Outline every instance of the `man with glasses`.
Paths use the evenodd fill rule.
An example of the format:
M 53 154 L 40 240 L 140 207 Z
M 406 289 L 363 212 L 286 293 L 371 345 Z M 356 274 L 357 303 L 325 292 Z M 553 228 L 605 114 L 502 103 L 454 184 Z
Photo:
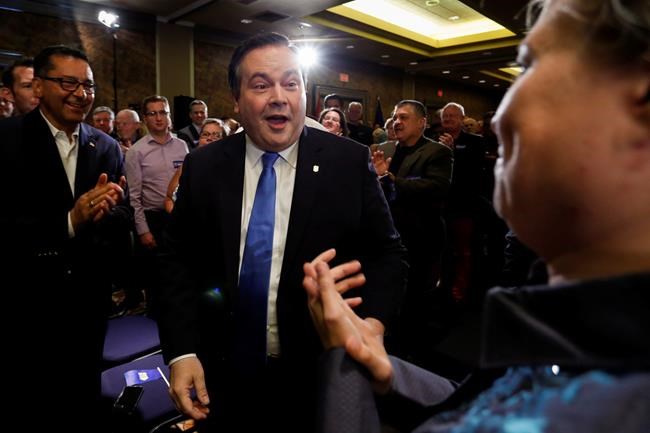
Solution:
M 186 143 L 170 134 L 171 120 L 168 100 L 164 96 L 155 95 L 145 98 L 142 104 L 145 124 L 149 133 L 136 142 L 126 154 L 126 170 L 130 193 L 130 201 L 135 213 L 135 228 L 137 236 L 136 247 L 136 255 L 142 258 L 142 266 L 137 271 L 140 286 L 146 291 L 149 287 L 152 276 L 151 261 L 155 254 L 169 215 L 164 209 L 164 202 L 168 186 L 177 168 L 181 166 L 188 151 Z
M 87 57 L 81 51 L 63 46 L 45 48 L 35 59 L 33 89 L 41 105 L 27 114 L 0 121 L 2 174 L 4 188 L 0 224 L 5 231 L 4 248 L 11 252 L 7 270 L 13 284 L 3 291 L 3 303 L 22 310 L 22 316 L 34 325 L 16 332 L 16 323 L 3 314 L 2 339 L 10 346 L 20 369 L 4 377 L 14 396 L 7 411 L 30 420 L 30 427 L 36 427 L 41 419 L 49 422 L 70 411 L 70 402 L 60 398 L 61 391 L 74 385 L 76 412 L 98 411 L 101 360 L 106 313 L 110 305 L 110 283 L 119 269 L 114 260 L 118 240 L 128 235 L 132 215 L 125 196 L 122 155 L 116 140 L 83 122 L 94 102 L 95 86 Z M 34 401 L 34 391 L 38 389 L 39 417 L 35 420 L 32 407 L 24 402 Z

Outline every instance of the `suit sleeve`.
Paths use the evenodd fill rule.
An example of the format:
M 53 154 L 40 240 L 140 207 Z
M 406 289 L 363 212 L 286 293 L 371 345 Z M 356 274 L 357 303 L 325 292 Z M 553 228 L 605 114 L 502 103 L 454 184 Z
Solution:
M 316 424 L 316 433 L 379 433 L 381 429 L 379 417 L 370 381 L 363 367 L 347 356 L 344 349 L 338 348 L 326 352 L 322 355 L 319 364 L 318 393 L 319 393 Z
M 427 418 L 426 409 L 439 404 L 446 400 L 455 390 L 455 386 L 449 380 L 394 357 L 389 357 L 393 368 L 393 380 L 389 395 L 375 399 L 372 389 L 371 380 L 366 369 L 346 354 L 344 348 L 337 348 L 324 352 L 319 362 L 319 405 L 317 415 L 318 433 L 338 433 L 355 432 L 368 433 L 380 431 L 379 410 L 390 413 L 396 424 L 409 431 Z
M 159 249 L 157 264 L 160 277 L 157 286 L 158 290 L 152 293 L 152 309 L 158 323 L 163 355 L 166 362 L 179 356 L 198 352 L 198 341 L 199 319 L 197 315 L 199 301 L 196 289 L 196 274 L 189 260 L 193 248 L 191 240 L 196 234 L 192 231 L 194 226 L 191 208 L 192 196 L 189 192 L 191 188 L 189 179 L 193 176 L 192 163 L 192 154 L 188 154 L 184 162 L 182 174 L 179 181 L 179 191 L 187 191 L 188 193 L 179 193 L 169 224 L 164 233 L 164 238 Z
M 414 178 L 396 176 L 395 181 L 396 197 L 401 198 L 421 198 L 427 196 L 431 199 L 436 200 L 442 200 L 446 198 L 451 183 L 453 159 L 451 150 L 445 146 L 441 146 L 429 154 L 424 165 L 422 175 Z

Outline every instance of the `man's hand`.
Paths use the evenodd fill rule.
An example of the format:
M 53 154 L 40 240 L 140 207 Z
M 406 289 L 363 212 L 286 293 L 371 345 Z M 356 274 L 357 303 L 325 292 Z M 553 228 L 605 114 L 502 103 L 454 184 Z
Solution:
M 349 355 L 367 368 L 375 380 L 373 384 L 377 392 L 384 393 L 388 391 L 392 378 L 392 367 L 383 344 L 384 326 L 377 320 L 372 318 L 362 319 L 353 312 L 352 307 L 360 303 L 362 299 L 356 298 L 346 300 L 340 295 L 350 288 L 357 287 L 365 282 L 365 277 L 361 278 L 359 261 L 349 262 L 330 269 L 327 263 L 335 256 L 335 250 L 328 250 L 309 263 L 304 264 L 305 276 L 303 284 L 308 294 L 308 303 L 312 319 L 325 348 L 344 347 Z
M 171 372 L 169 393 L 176 406 L 180 411 L 196 420 L 206 419 L 209 412 L 208 406 L 210 401 L 205 383 L 204 371 L 201 363 L 197 357 L 188 357 L 173 363 L 170 367 Z M 191 400 L 191 390 L 195 387 L 197 400 Z
M 371 160 L 378 176 L 382 176 L 387 174 L 389 170 L 390 164 L 392 160 L 392 156 L 386 159 L 382 150 L 379 150 L 372 153 Z
M 439 136 L 438 141 L 443 144 L 452 149 L 454 149 L 454 140 L 453 136 L 449 133 L 445 132 Z
M 91 221 L 96 222 L 100 220 L 115 206 L 124 199 L 124 189 L 126 186 L 126 180 L 123 175 L 120 179 L 119 184 L 108 182 L 108 174 L 102 173 L 99 177 L 95 187 L 80 196 L 70 213 L 72 225 L 75 231 L 81 226 Z

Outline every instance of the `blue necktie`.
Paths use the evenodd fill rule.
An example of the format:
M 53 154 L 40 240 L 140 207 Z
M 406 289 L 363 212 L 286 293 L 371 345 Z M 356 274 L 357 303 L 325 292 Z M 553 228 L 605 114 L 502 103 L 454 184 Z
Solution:
M 266 335 L 268 292 L 270 280 L 274 226 L 276 187 L 276 176 L 273 166 L 280 154 L 274 153 L 265 153 L 262 157 L 263 169 L 259 179 L 249 222 L 239 279 L 239 291 L 238 332 L 236 345 L 239 349 L 237 360 L 246 371 L 253 372 L 264 366 L 266 359 Z

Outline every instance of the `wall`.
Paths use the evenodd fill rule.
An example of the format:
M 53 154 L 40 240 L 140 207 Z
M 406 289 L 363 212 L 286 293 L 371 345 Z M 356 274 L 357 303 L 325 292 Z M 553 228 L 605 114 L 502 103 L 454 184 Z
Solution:
M 501 92 L 486 91 L 427 76 L 412 76 L 394 68 L 342 58 L 336 53 L 325 52 L 317 66 L 311 69 L 307 82 L 308 113 L 312 114 L 314 85 L 320 85 L 367 91 L 369 104 L 365 114 L 366 121 L 374 119 L 377 97 L 380 97 L 384 118 L 389 115 L 395 103 L 404 98 L 416 98 L 431 107 L 439 107 L 450 101 L 458 102 L 464 105 L 469 116 L 478 117 L 484 112 L 496 108 L 501 97 Z M 99 87 L 95 104 L 113 106 L 113 47 L 111 35 L 102 24 L 68 20 L 38 15 L 0 10 L 0 49 L 14 50 L 32 56 L 45 46 L 62 43 L 80 47 L 88 54 Z M 156 42 L 154 17 L 145 22 L 140 18 L 141 27 L 134 26 L 119 29 L 117 49 L 118 69 L 118 97 L 119 109 L 132 104 L 139 105 L 143 98 L 156 92 Z M 194 97 L 205 100 L 211 116 L 236 116 L 233 110 L 233 101 L 227 85 L 227 67 L 234 47 L 197 38 L 195 32 L 194 46 Z M 181 69 L 183 64 L 175 61 L 160 66 Z M 349 82 L 343 82 L 339 80 L 339 73 L 348 74 Z M 165 94 L 172 102 L 176 94 Z M 443 97 L 436 96 L 439 89 L 443 91 Z M 187 53 L 187 58 L 192 58 L 191 53 Z M 24 29 L 34 29 L 29 33 Z
M 194 96 L 205 101 L 208 105 L 210 117 L 237 117 L 233 110 L 234 104 L 227 82 L 227 70 L 233 48 L 202 41 L 195 40 L 194 44 L 195 50 L 195 87 Z

